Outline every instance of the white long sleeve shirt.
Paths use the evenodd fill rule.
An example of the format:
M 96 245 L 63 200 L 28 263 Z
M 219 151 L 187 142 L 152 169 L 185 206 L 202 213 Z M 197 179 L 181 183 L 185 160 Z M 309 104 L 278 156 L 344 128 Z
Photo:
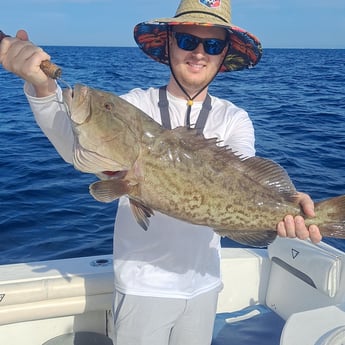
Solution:
M 114 258 L 115 288 L 122 293 L 146 296 L 176 298 L 192 298 L 202 293 L 221 288 L 220 263 L 220 238 L 211 228 L 191 224 L 178 220 L 157 212 L 150 219 L 150 227 L 146 232 L 137 224 L 130 210 L 127 197 L 121 197 L 116 218 L 114 234 Z M 254 129 L 247 113 L 230 102 L 211 96 L 212 102 L 212 109 L 209 114 L 204 130 L 205 138 L 216 137 L 235 151 L 244 156 L 251 156 L 255 155 L 254 144 Z M 36 120 L 38 124 L 64 160 L 71 164 L 73 160 L 73 133 L 69 119 L 64 106 L 61 102 L 62 98 L 60 88 L 55 95 L 43 98 L 36 98 L 32 87 L 26 84 L 25 91 Z M 161 124 L 160 111 L 158 105 L 158 89 L 151 88 L 147 90 L 135 89 L 122 97 L 142 110 L 150 116 L 157 122 Z M 185 125 L 186 101 L 175 97 L 168 93 L 169 109 L 172 128 Z M 191 124 L 195 123 L 202 106 L 202 102 L 194 102 L 191 114 Z

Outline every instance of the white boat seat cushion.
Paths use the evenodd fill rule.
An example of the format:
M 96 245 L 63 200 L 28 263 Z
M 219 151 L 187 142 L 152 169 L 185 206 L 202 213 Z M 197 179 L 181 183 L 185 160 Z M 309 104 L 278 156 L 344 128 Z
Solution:
M 269 257 L 272 262 L 267 292 L 266 301 L 267 305 L 274 310 L 286 320 L 293 313 L 311 309 L 316 307 L 328 305 L 335 303 L 334 297 L 336 296 L 340 288 L 342 265 L 342 253 L 334 248 L 323 243 L 317 245 L 313 244 L 309 241 L 304 241 L 296 239 L 287 239 L 277 238 L 268 248 Z
M 330 297 L 335 297 L 340 285 L 341 265 L 341 261 L 340 257 L 337 253 L 311 243 L 307 241 L 283 239 L 279 241 L 279 246 L 274 244 L 269 247 L 269 256 L 271 260 L 297 276 L 308 284 Z

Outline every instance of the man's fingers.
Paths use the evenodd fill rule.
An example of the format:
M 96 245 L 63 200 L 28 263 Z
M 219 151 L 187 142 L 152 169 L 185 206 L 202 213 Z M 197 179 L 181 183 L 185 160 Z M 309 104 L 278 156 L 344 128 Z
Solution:
M 23 30 L 18 30 L 17 34 L 16 35 L 17 38 L 23 41 L 28 41 L 29 39 L 27 32 Z

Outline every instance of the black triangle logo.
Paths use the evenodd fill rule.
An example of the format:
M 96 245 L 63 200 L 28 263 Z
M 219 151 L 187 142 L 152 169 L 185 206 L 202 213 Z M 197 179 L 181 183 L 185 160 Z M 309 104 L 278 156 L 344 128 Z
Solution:
M 298 256 L 300 252 L 292 248 L 291 253 L 292 251 L 292 258 L 294 259 Z

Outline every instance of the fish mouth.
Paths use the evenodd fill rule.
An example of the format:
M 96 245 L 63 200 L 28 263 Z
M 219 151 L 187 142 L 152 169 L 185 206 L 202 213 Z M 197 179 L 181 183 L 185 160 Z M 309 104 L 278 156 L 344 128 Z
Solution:
M 125 177 L 128 171 L 126 170 L 118 170 L 116 171 L 102 171 L 102 172 L 97 174 L 98 177 L 102 180 L 119 179 L 121 179 Z
M 93 94 L 91 88 L 81 84 L 76 84 L 73 89 L 69 88 L 63 89 L 62 93 L 63 99 L 75 139 L 75 145 L 74 150 L 80 153 L 77 156 L 79 157 L 74 160 L 80 162 L 76 164 L 84 169 L 86 167 L 82 167 L 83 163 L 92 157 L 97 160 L 102 160 L 101 155 L 87 148 L 82 147 L 79 142 L 80 136 L 80 132 L 79 127 L 88 122 L 88 119 L 92 117 L 91 101 Z M 119 179 L 123 178 L 128 172 L 124 166 L 125 170 L 121 170 L 122 165 L 116 163 L 116 161 L 112 161 L 103 156 L 107 161 L 105 165 L 98 164 L 98 168 L 94 166 L 87 171 L 93 173 L 102 180 Z M 104 169 L 115 169 L 113 170 L 101 170 Z M 92 136 L 91 132 L 89 136 Z M 97 164 L 93 162 L 93 164 Z
M 109 177 L 113 177 L 117 175 L 118 171 L 102 171 L 102 175 L 103 174 Z
M 69 109 L 71 109 L 73 102 L 80 102 L 84 101 L 88 93 L 89 89 L 89 88 L 85 86 L 80 84 L 76 84 L 74 88 L 71 87 L 63 89 L 62 94 L 64 103 L 66 104 Z
M 64 89 L 62 93 L 64 103 L 67 109 L 68 115 L 75 125 L 80 125 L 84 123 L 91 115 L 91 99 L 90 88 L 81 84 L 76 84 L 74 88 Z

